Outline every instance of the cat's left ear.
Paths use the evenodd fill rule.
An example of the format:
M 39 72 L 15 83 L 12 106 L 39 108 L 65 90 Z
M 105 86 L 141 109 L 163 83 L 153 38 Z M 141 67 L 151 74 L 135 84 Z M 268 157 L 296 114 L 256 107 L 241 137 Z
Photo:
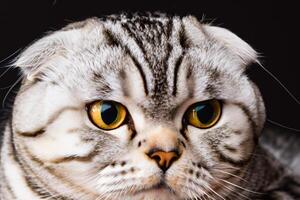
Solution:
M 205 40 L 212 41 L 212 46 L 215 41 L 222 46 L 226 47 L 230 52 L 238 58 L 242 66 L 246 66 L 254 62 L 258 62 L 257 56 L 257 52 L 248 44 L 236 35 L 230 31 L 224 28 L 219 27 L 208 24 L 199 23 L 198 19 L 192 16 L 189 16 L 183 19 L 184 24 L 186 27 L 186 32 L 188 36 L 192 43 L 196 44 L 200 43 Z
M 224 45 L 236 55 L 239 57 L 245 66 L 249 64 L 249 63 L 258 62 L 257 56 L 257 52 L 247 43 L 236 35 L 227 29 L 219 27 L 207 25 L 203 25 L 204 28 L 209 35 Z

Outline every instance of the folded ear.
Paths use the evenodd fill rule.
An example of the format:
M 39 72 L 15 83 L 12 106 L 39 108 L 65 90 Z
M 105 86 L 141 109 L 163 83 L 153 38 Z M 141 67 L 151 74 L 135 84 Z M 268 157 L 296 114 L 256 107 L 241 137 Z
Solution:
M 54 32 L 36 41 L 31 45 L 26 48 L 18 57 L 15 63 L 14 62 L 14 66 L 21 68 L 21 69 L 25 75 L 29 80 L 33 80 L 36 74 L 38 73 L 42 66 L 54 57 L 58 55 L 62 55 L 64 52 L 64 34 L 60 32 Z
M 46 67 L 48 62 L 56 58 L 60 57 L 65 56 L 68 50 L 71 50 L 76 47 L 83 47 L 82 41 L 86 35 L 95 43 L 99 42 L 102 39 L 99 35 L 99 27 L 100 29 L 99 23 L 96 19 L 92 18 L 83 21 L 70 24 L 58 31 L 53 32 L 42 38 L 36 41 L 31 45 L 26 48 L 18 57 L 14 64 L 14 66 L 21 68 L 26 77 L 30 80 L 34 80 L 37 75 L 44 67 Z
M 236 35 L 230 31 L 224 28 L 213 26 L 209 24 L 201 24 L 196 18 L 192 16 L 187 17 L 182 20 L 187 28 L 186 30 L 190 40 L 195 44 L 201 44 L 201 42 L 205 40 L 210 41 L 216 42 L 227 48 L 231 53 L 239 58 L 243 64 L 245 66 L 252 62 L 257 62 L 257 54 L 255 50 L 248 44 Z
M 204 25 L 204 28 L 209 35 L 224 45 L 236 55 L 240 58 L 242 62 L 246 65 L 253 62 L 258 62 L 257 57 L 257 53 L 251 46 L 236 35 L 230 31 L 224 28 L 213 26 L 208 25 Z

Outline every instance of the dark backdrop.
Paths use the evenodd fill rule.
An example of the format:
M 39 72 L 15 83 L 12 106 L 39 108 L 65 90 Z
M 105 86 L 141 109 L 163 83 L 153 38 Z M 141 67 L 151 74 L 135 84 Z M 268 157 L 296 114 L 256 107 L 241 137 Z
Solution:
M 6 67 L 20 50 L 37 38 L 42 37 L 47 31 L 59 29 L 70 22 L 84 19 L 93 16 L 102 16 L 107 14 L 118 13 L 122 11 L 128 12 L 145 11 L 160 11 L 180 15 L 193 14 L 199 18 L 203 18 L 208 22 L 214 21 L 215 24 L 229 29 L 253 46 L 262 56 L 261 60 L 265 67 L 270 71 L 293 93 L 296 98 L 300 99 L 298 64 L 299 56 L 296 44 L 297 38 L 295 31 L 299 25 L 299 14 L 294 10 L 297 6 L 286 1 L 282 2 L 263 1 L 259 2 L 249 1 L 246 3 L 242 1 L 204 1 L 200 0 L 194 1 L 183 0 L 179 1 L 139 1 L 135 2 L 122 0 L 86 1 L 41 0 L 35 2 L 11 0 L 6 2 L 2 0 L 0 4 L 0 60 L 5 60 L 1 62 L 0 75 L 7 69 Z M 258 66 L 253 66 L 250 70 L 250 75 L 254 81 L 258 84 L 262 92 L 266 105 L 269 119 L 290 127 L 300 129 L 299 116 L 299 106 L 275 80 Z M 12 101 L 13 95 L 19 86 L 12 88 L 3 106 L 3 100 L 9 89 L 16 80 L 19 72 L 15 69 L 10 69 L 0 79 L 0 105 L 2 109 L 0 116 L 4 114 L 3 108 L 7 108 Z

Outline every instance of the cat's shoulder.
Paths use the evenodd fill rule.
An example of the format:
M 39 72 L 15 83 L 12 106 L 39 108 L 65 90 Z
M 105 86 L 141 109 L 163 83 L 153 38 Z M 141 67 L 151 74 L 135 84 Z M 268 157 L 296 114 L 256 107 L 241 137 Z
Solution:
M 299 152 L 300 140 L 300 133 L 292 131 L 271 125 L 268 125 L 264 128 L 260 142 L 262 146 L 266 149 L 272 154 L 284 165 L 290 168 L 292 171 L 298 175 L 300 175 L 300 156 Z

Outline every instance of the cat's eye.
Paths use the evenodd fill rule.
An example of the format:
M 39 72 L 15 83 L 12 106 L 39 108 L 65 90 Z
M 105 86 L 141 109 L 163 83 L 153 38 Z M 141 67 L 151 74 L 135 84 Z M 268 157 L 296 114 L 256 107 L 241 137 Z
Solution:
M 96 101 L 87 106 L 89 119 L 92 123 L 101 129 L 106 130 L 110 130 L 115 129 L 121 126 L 124 122 L 126 118 L 127 112 L 126 108 L 121 104 L 113 101 Z
M 196 103 L 191 106 L 190 106 L 185 115 L 185 119 L 184 120 L 189 124 L 194 126 L 198 128 L 204 129 L 209 128 L 213 126 L 217 123 L 221 116 L 222 107 L 220 101 L 219 101 L 215 99 L 211 99 L 213 100 L 209 100 Z

